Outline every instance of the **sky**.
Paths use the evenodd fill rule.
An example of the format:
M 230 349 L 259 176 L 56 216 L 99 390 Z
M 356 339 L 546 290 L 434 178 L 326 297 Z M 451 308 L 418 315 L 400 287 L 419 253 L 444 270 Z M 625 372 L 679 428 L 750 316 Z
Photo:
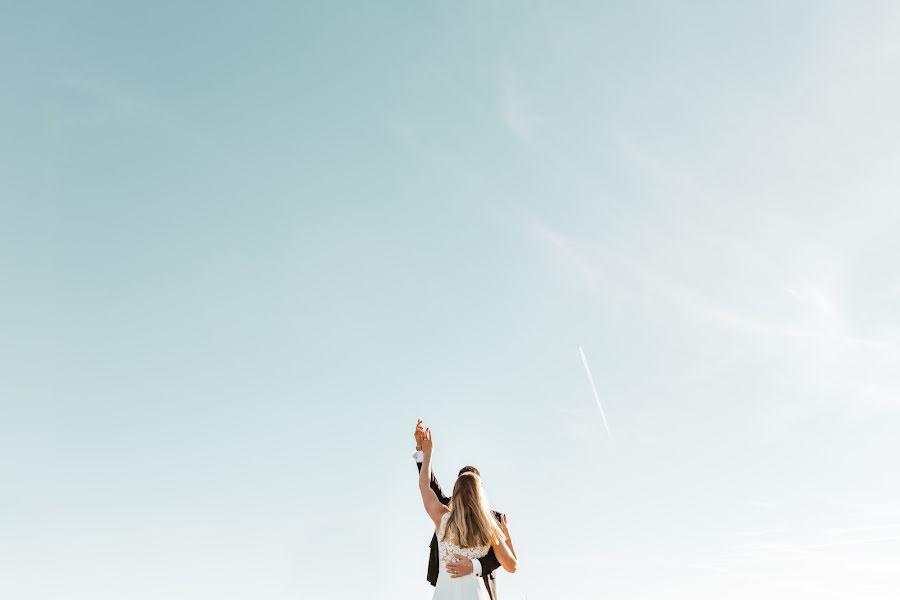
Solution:
M 518 573 L 498 575 L 501 600 L 896 598 L 900 589 L 900 439 L 900 8 L 892 1 L 628 2 L 446 1 L 412 2 L 31 2 L 5 6 L 0 33 L 0 596 L 12 600 L 431 598 L 425 578 L 431 527 L 417 491 L 412 432 L 419 417 L 435 432 L 435 474 L 449 488 L 462 464 L 478 465 L 493 506 L 507 513 L 520 558 Z M 606 429 L 578 348 L 584 351 L 608 425 Z

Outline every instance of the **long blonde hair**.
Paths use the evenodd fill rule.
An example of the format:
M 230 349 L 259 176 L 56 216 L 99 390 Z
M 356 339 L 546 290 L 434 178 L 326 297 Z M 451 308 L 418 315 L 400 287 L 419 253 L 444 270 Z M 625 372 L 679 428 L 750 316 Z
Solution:
M 462 548 L 469 548 L 492 545 L 505 540 L 502 530 L 493 516 L 488 504 L 479 476 L 471 472 L 463 472 L 458 478 L 454 486 L 450 504 L 450 512 L 443 539 L 448 540 Z

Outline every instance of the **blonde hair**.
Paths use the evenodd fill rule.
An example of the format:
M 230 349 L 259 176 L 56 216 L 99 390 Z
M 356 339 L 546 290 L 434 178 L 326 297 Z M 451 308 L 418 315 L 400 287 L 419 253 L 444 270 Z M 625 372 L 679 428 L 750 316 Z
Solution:
M 492 545 L 505 540 L 502 530 L 490 510 L 479 476 L 471 472 L 466 472 L 461 474 L 455 483 L 449 508 L 450 512 L 443 539 L 448 540 L 462 548 L 469 548 Z

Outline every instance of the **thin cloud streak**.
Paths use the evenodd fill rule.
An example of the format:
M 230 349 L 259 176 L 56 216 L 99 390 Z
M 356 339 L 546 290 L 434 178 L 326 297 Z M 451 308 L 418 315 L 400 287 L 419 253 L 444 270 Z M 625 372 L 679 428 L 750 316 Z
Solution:
M 579 346 L 579 350 L 581 357 L 591 388 L 599 409 L 603 422 L 605 428 L 609 437 L 612 437 L 599 396 L 584 352 L 581 346 Z

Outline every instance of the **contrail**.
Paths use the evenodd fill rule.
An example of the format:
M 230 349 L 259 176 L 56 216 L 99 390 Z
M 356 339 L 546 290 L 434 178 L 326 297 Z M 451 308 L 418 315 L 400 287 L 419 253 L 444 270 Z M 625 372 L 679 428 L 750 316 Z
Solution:
M 608 425 L 594 382 L 586 357 L 581 346 L 579 346 L 580 355 L 584 366 L 596 401 L 605 427 L 609 437 L 611 438 L 611 434 Z

